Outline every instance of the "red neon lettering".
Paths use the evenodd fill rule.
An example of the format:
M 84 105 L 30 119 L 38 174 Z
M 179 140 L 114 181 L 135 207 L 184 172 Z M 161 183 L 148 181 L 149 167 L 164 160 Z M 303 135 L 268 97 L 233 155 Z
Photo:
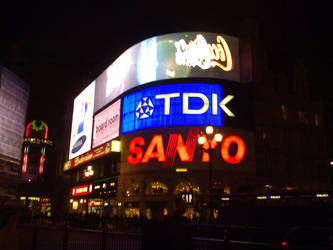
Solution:
M 229 136 L 223 140 L 221 147 L 221 155 L 224 160 L 228 163 L 233 164 L 239 163 L 243 158 L 245 154 L 245 145 L 242 139 L 236 136 Z M 232 157 L 229 153 L 230 146 L 232 143 L 236 143 L 237 145 L 237 151 L 235 155 L 233 156 Z
M 162 135 L 155 135 L 152 139 L 141 161 L 141 163 L 146 163 L 152 158 L 157 158 L 158 162 L 164 162 L 166 157 L 165 158 L 165 153 L 163 143 Z M 155 149 L 156 147 L 156 151 L 154 151 Z
M 139 146 L 143 146 L 145 145 L 145 141 L 144 138 L 140 137 L 136 137 L 130 142 L 129 149 L 132 154 L 127 156 L 127 159 L 128 163 L 133 164 L 133 165 L 139 163 L 142 157 L 143 153 L 143 151 L 141 147 Z
M 210 144 L 209 146 L 209 142 L 206 136 L 207 135 L 203 135 L 205 139 L 205 143 L 203 145 L 204 150 L 202 156 L 202 162 L 209 162 L 209 153 L 205 151 L 208 150 L 210 146 L 211 149 L 215 149 L 218 145 L 218 144 L 215 139 L 215 136 L 210 143 Z M 223 134 L 222 137 L 223 139 Z
M 166 159 L 163 165 L 163 168 L 170 168 L 174 165 L 175 155 L 176 157 L 176 152 L 178 152 L 179 157 L 182 162 L 188 162 L 192 161 L 196 144 L 199 128 L 190 128 L 187 137 L 185 145 L 181 134 L 170 134 L 169 139 L 167 146 L 166 153 Z
M 39 173 L 42 174 L 43 172 L 43 167 L 44 159 L 44 155 L 42 154 L 40 158 L 40 160 Z
M 28 156 L 26 152 L 24 155 L 22 167 L 22 173 L 26 173 L 27 167 L 27 162 L 28 158 L 27 160 Z

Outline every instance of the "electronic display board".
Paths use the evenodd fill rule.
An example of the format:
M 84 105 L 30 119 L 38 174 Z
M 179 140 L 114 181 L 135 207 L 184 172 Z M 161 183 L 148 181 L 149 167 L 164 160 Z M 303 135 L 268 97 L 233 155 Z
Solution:
M 240 83 L 239 39 L 237 38 L 221 34 L 205 32 L 188 32 L 186 33 L 174 33 L 153 37 L 136 44 L 128 49 L 121 55 L 101 74 L 96 78 L 96 86 L 94 112 L 98 111 L 117 97 L 128 90 L 137 86 L 152 82 L 169 79 L 190 78 L 211 78 L 228 80 Z
M 184 84 L 172 84 L 157 86 L 140 90 L 128 95 L 123 98 L 122 125 L 122 133 L 126 133 L 147 128 L 190 125 L 210 125 L 219 127 L 223 125 L 222 112 L 227 111 L 232 113 L 226 106 L 228 101 L 222 100 L 222 86 L 215 84 L 190 83 Z
M 88 151 L 91 149 L 91 143 L 93 120 L 94 97 L 95 87 L 95 81 L 94 81 L 86 88 L 76 97 L 74 101 L 71 134 L 70 143 L 69 160 Z

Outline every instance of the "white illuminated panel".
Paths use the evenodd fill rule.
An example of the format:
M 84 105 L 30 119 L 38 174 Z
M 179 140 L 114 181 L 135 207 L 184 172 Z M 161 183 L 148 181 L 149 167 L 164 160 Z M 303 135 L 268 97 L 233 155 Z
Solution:
M 93 149 L 94 148 L 104 143 L 113 139 L 114 138 L 119 136 L 120 111 L 121 100 L 118 100 L 118 101 L 111 105 L 101 112 L 95 116 L 94 121 Z
M 69 160 L 88 151 L 91 149 L 92 124 L 93 120 L 94 97 L 95 87 L 95 80 L 75 98 L 74 102 L 73 113 L 71 134 L 70 143 Z

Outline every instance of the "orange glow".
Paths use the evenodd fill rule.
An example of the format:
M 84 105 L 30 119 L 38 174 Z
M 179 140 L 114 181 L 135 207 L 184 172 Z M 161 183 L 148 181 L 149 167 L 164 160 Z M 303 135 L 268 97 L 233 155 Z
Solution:
M 229 71 L 233 69 L 232 58 L 231 53 L 228 45 L 222 36 L 217 36 L 217 40 L 218 44 L 216 45 L 214 44 L 210 45 L 209 44 L 212 55 L 212 57 L 217 61 L 212 61 L 211 63 L 212 67 L 218 66 L 220 68 L 225 71 Z M 226 62 L 226 64 L 225 66 L 217 62 L 219 60 L 222 62 Z M 221 45 L 222 43 L 222 47 Z
M 142 148 L 139 146 L 143 146 L 145 145 L 145 141 L 144 138 L 140 137 L 136 137 L 130 142 L 129 149 L 132 154 L 127 156 L 127 159 L 128 163 L 132 164 L 136 164 L 140 162 L 141 158 L 142 158 L 143 152 Z
M 151 158 L 158 158 L 156 159 L 160 162 L 164 162 L 166 157 L 165 158 L 165 153 L 163 144 L 163 140 L 162 135 L 155 135 L 152 139 L 143 157 L 141 162 L 143 163 L 147 163 Z M 154 151 L 155 149 L 156 147 L 156 151 Z
M 240 138 L 236 136 L 229 136 L 223 140 L 221 148 L 221 155 L 223 159 L 227 162 L 231 164 L 236 164 L 240 162 L 243 158 L 245 154 L 245 146 L 244 141 Z M 232 157 L 229 153 L 230 144 L 235 143 L 237 144 L 237 151 L 235 155 L 233 156 Z
M 24 155 L 22 167 L 22 173 L 26 173 L 27 164 L 27 160 L 28 156 L 26 152 Z

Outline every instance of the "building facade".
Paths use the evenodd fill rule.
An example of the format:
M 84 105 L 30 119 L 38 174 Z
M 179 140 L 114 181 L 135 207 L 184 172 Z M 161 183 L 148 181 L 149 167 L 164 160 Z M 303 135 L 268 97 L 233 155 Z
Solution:
M 325 136 L 323 124 L 323 108 L 321 104 L 310 100 L 306 95 L 306 78 L 301 64 L 296 65 L 293 77 L 274 73 L 269 70 L 260 50 L 260 45 L 251 32 L 238 38 L 221 34 L 188 32 L 163 35 L 147 39 L 129 48 L 74 99 L 72 125 L 68 158 L 63 170 L 71 184 L 68 203 L 70 212 L 106 214 L 122 214 L 129 216 L 149 215 L 151 206 L 163 206 L 166 213 L 173 211 L 175 197 L 182 197 L 188 204 L 188 216 L 204 217 L 207 211 L 207 204 L 213 199 L 214 213 L 216 217 L 234 194 L 259 194 L 263 192 L 308 191 L 322 191 L 328 188 L 328 172 Z M 222 134 L 222 141 L 206 139 L 202 146 L 197 143 L 198 138 L 209 124 L 214 130 Z M 207 153 L 208 148 L 212 150 L 212 154 Z
M 0 199 L 16 199 L 16 188 L 19 181 L 19 176 L 22 154 L 22 141 L 24 137 L 25 123 L 27 109 L 30 90 L 30 86 L 16 75 L 4 67 L 0 65 L 0 142 Z

